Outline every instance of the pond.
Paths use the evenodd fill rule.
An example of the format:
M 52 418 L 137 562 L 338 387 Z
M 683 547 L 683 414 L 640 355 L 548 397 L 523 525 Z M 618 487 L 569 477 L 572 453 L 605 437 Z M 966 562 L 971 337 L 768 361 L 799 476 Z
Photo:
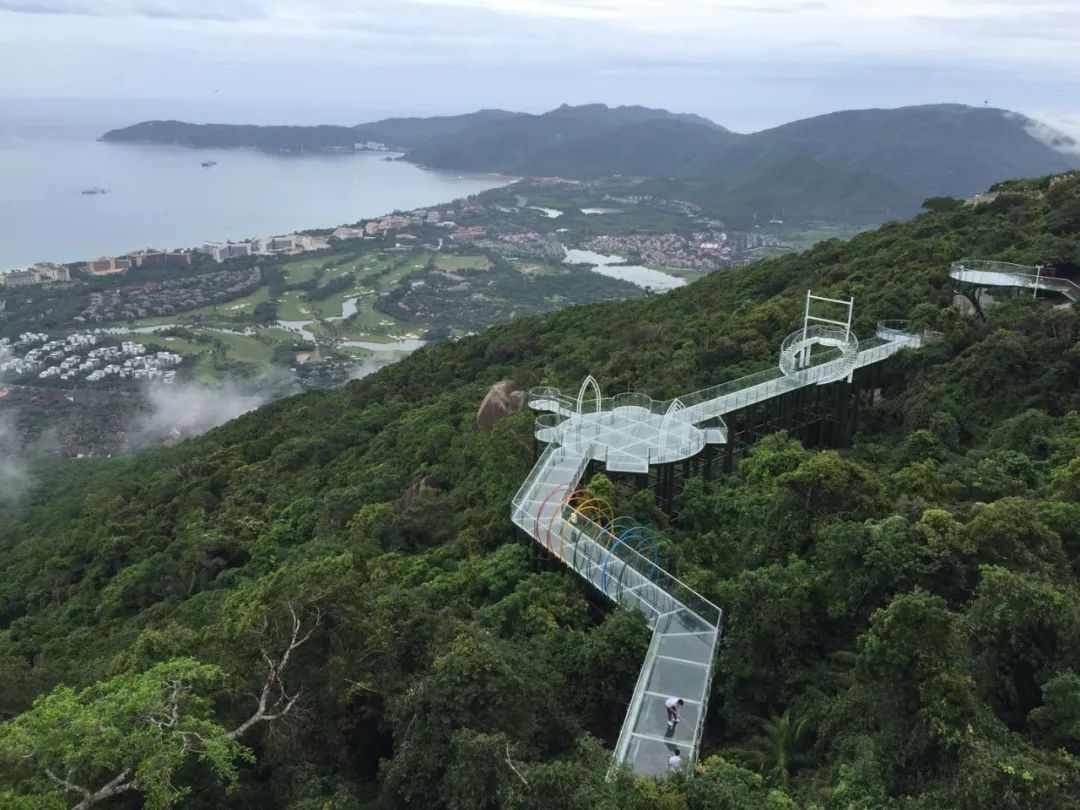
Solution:
M 686 281 L 682 278 L 643 266 L 620 264 L 626 260 L 616 255 L 605 255 L 593 251 L 578 249 L 571 249 L 566 252 L 563 262 L 590 265 L 593 272 L 609 277 L 627 281 L 643 288 L 658 291 L 665 291 L 686 285 Z

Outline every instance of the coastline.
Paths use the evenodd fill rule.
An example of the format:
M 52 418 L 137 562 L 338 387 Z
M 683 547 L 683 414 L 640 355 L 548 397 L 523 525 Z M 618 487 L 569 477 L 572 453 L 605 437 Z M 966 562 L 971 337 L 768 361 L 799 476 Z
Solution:
M 0 275 L 40 263 L 77 265 L 102 256 L 119 255 L 150 247 L 167 250 L 198 247 L 207 242 L 325 230 L 385 216 L 389 213 L 449 204 L 491 188 L 512 184 L 521 178 L 494 173 L 452 172 L 403 160 L 404 153 L 371 150 L 303 152 L 276 151 L 247 146 L 209 148 L 157 142 L 109 141 L 99 138 L 65 144 L 42 141 L 33 145 L 38 163 L 47 164 L 51 147 L 105 155 L 105 161 L 80 160 L 81 180 L 54 183 L 52 188 L 22 195 L 13 183 L 6 207 L 13 212 L 12 230 L 24 237 L 8 245 L 9 258 L 0 260 Z M 153 187 L 153 171 L 159 163 L 186 185 L 174 200 L 163 198 Z M 221 165 L 203 170 L 184 161 L 183 153 L 202 157 L 219 151 Z M 109 187 L 111 194 L 79 199 L 78 182 Z M 253 176 L 261 186 L 246 194 L 237 189 L 247 188 Z M 57 223 L 65 238 L 55 238 Z M 110 170 L 124 180 L 115 184 Z M 236 205 L 228 204 L 227 196 L 238 198 Z M 244 160 L 239 168 L 228 157 Z M 274 158 L 306 158 L 276 162 Z M 28 171 L 23 185 L 33 182 Z M 216 204 L 223 216 L 209 209 Z M 354 163 L 343 172 L 348 158 Z M 69 242 L 67 250 L 58 242 Z M 357 176 L 347 170 L 356 167 Z

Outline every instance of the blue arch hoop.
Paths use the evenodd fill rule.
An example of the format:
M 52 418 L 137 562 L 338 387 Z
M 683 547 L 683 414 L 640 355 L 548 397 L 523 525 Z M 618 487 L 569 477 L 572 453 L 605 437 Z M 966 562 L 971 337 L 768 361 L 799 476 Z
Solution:
M 615 519 L 609 530 L 615 540 L 605 554 L 600 577 L 600 590 L 607 595 L 608 567 L 610 560 L 614 557 L 619 546 L 626 546 L 652 562 L 654 566 L 658 566 L 659 536 L 651 529 L 639 524 L 631 518 L 623 516 Z M 622 574 L 625 570 L 625 565 L 619 571 L 617 586 L 621 591 Z M 659 568 L 655 567 L 649 573 L 650 579 L 655 579 Z

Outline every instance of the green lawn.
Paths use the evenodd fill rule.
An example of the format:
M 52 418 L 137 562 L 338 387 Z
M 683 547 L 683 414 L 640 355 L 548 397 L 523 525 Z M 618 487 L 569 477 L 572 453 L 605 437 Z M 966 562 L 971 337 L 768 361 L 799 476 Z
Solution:
M 280 268 L 288 283 L 299 283 L 311 280 L 314 276 L 316 270 L 327 262 L 327 257 L 311 258 L 285 264 Z
M 144 318 L 134 321 L 136 327 L 150 327 L 174 324 L 185 324 L 197 321 L 211 321 L 217 318 L 224 323 L 230 320 L 253 314 L 256 305 L 269 300 L 269 287 L 265 286 L 246 296 L 216 305 L 181 312 L 171 315 Z
M 406 325 L 388 318 L 381 313 L 361 307 L 355 317 L 343 322 L 331 322 L 325 326 L 317 323 L 308 328 L 315 334 L 324 337 L 349 340 L 361 340 L 377 342 L 387 342 L 394 339 L 390 336 L 411 333 L 415 334 L 418 328 L 416 325 Z
M 184 355 L 196 355 L 210 351 L 211 346 L 198 344 L 182 338 L 149 334 L 131 334 L 122 336 L 126 340 L 146 345 L 152 344 L 162 346 L 171 351 Z
M 218 381 L 218 376 L 215 369 L 212 355 L 208 353 L 200 356 L 193 373 L 196 380 L 205 383 L 214 383 Z
M 329 263 L 333 257 L 321 256 L 317 258 L 306 259 L 282 265 L 281 269 L 289 285 L 313 280 L 318 269 Z M 337 265 L 327 270 L 322 277 L 323 281 L 342 275 L 348 272 L 363 272 L 372 262 L 373 256 L 357 257 L 351 254 L 339 257 L 340 261 Z
M 256 364 L 268 364 L 272 356 L 274 344 L 287 340 L 297 340 L 298 336 L 281 329 L 263 330 L 260 334 L 270 337 L 276 338 L 271 344 L 265 343 L 252 336 L 226 333 L 207 328 L 193 327 L 191 332 L 219 341 L 227 346 L 229 359 Z M 193 356 L 212 353 L 213 345 L 196 343 L 182 338 L 150 334 L 124 335 L 125 338 L 145 345 L 150 344 L 160 345 L 180 354 Z
M 254 337 L 195 328 L 192 332 L 205 335 L 221 342 L 228 347 L 228 357 L 233 360 L 261 365 L 268 365 L 272 357 L 274 346 L 260 341 Z
M 364 358 L 375 354 L 372 351 L 361 347 L 347 346 L 338 346 L 335 351 L 357 358 Z
M 314 315 L 311 308 L 312 303 L 300 300 L 301 291 L 288 291 L 280 298 L 277 309 L 278 319 L 288 321 L 310 320 Z
M 256 305 L 269 300 L 269 287 L 264 286 L 249 295 L 223 303 L 183 312 L 170 317 L 166 322 L 188 321 L 195 319 L 204 319 L 219 316 L 232 318 L 252 314 Z
M 472 269 L 487 270 L 491 269 L 491 262 L 486 256 L 463 256 L 443 254 L 438 254 L 435 258 L 435 265 L 438 269 L 449 270 L 457 270 Z
M 390 340 L 389 335 L 410 332 L 419 327 L 405 325 L 376 311 L 373 306 L 377 296 L 390 290 L 409 273 L 424 267 L 430 254 L 418 253 L 402 265 L 383 275 L 378 274 L 400 262 L 399 256 L 375 254 L 360 257 L 350 254 L 337 257 L 341 260 L 321 277 L 322 282 L 350 273 L 356 274 L 356 281 L 351 287 L 315 302 L 303 300 L 304 291 L 294 290 L 284 293 L 278 302 L 278 317 L 284 321 L 312 321 L 318 317 L 341 318 L 346 299 L 358 298 L 356 314 L 346 323 L 337 322 L 326 329 L 314 323 L 310 330 L 323 336 L 380 341 Z M 264 286 L 247 296 L 222 304 L 167 316 L 140 319 L 134 323 L 141 328 L 179 324 L 220 340 L 228 345 L 230 358 L 241 362 L 266 363 L 272 354 L 273 346 L 250 337 L 213 331 L 209 326 L 236 327 L 251 324 L 244 316 L 251 316 L 256 305 L 269 300 L 269 286 Z M 290 284 L 311 280 L 318 269 L 329 262 L 327 255 L 287 263 L 281 267 Z M 440 265 L 448 269 L 489 268 L 491 263 L 483 256 L 443 256 L 438 257 Z M 282 328 L 260 327 L 258 334 L 274 343 L 300 340 L 299 336 Z M 174 340 L 170 345 L 179 353 L 197 355 L 207 352 L 209 347 Z M 163 339 L 150 335 L 132 336 L 141 342 L 163 343 Z
M 710 273 L 716 271 L 704 271 L 681 268 L 674 268 L 656 265 L 648 265 L 649 268 L 665 274 L 680 277 L 690 282 L 704 277 Z
M 375 292 L 382 293 L 387 291 L 414 267 L 410 266 L 401 267 L 386 275 L 376 279 L 374 275 L 391 264 L 385 258 L 368 256 L 361 262 L 349 262 L 327 273 L 325 280 L 351 272 L 357 273 L 357 281 L 353 286 L 319 301 L 307 301 L 302 299 L 304 291 L 289 291 L 282 296 L 278 308 L 278 316 L 281 320 L 292 321 L 314 319 L 320 312 L 323 317 L 340 317 L 343 313 L 344 302 L 348 299 L 363 295 L 365 299 L 373 299 Z M 360 316 L 366 325 L 374 327 L 380 318 L 371 319 L 364 316 L 364 310 L 372 311 L 369 300 L 360 302 Z
M 294 342 L 301 339 L 299 335 L 286 329 L 278 327 L 262 327 L 257 330 L 259 336 L 267 337 L 277 342 Z
M 525 259 L 520 260 L 513 260 L 513 263 L 518 271 L 527 275 L 539 275 L 548 276 L 565 274 L 566 268 L 561 268 L 539 260 Z

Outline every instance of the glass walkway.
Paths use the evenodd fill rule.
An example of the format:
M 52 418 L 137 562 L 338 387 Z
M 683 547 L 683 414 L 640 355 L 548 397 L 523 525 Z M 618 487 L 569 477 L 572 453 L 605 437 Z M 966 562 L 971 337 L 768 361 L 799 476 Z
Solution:
M 1003 286 L 1032 289 L 1036 293 L 1039 289 L 1060 293 L 1076 304 L 1080 299 L 1080 286 L 1067 279 L 1043 275 L 1041 266 L 1028 266 L 1006 262 L 975 259 L 963 259 L 951 264 L 950 277 L 956 280 L 981 286 Z
M 707 444 L 722 444 L 728 440 L 723 415 L 805 386 L 821 385 L 849 377 L 856 368 L 884 360 L 904 348 L 921 346 L 921 337 L 908 331 L 906 322 L 881 322 L 874 338 L 860 343 L 850 331 L 852 301 L 830 301 L 848 307 L 846 323 L 811 316 L 811 300 L 828 301 L 808 294 L 804 327 L 784 341 L 777 368 L 668 401 L 657 401 L 636 393 L 605 398 L 590 376 L 574 398 L 548 387 L 530 390 L 529 407 L 545 413 L 536 419 L 536 437 L 548 445 L 512 501 L 511 520 L 611 601 L 643 613 L 654 633 L 615 749 L 614 766 L 626 763 L 639 775 L 663 775 L 673 749 L 680 748 L 684 764 L 697 761 L 723 613 L 720 609 L 658 565 L 655 537 L 648 529 L 611 514 L 608 506 L 581 487 L 590 460 L 601 461 L 608 470 L 647 473 L 651 465 L 672 463 L 696 455 Z M 671 696 L 684 699 L 680 723 L 669 729 L 664 701 Z

